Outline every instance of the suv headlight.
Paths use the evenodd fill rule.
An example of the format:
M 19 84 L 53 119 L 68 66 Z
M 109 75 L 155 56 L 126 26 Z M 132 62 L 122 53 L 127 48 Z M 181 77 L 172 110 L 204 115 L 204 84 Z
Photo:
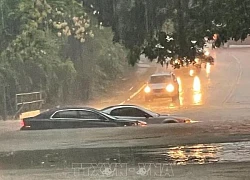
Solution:
M 151 88 L 148 86 L 146 86 L 144 90 L 145 93 L 150 93 L 151 92 Z
M 174 86 L 172 84 L 168 84 L 170 85 L 167 85 L 166 90 L 169 92 L 173 92 L 174 90 Z
M 189 75 L 192 76 L 194 75 L 194 70 L 192 68 L 189 72 Z

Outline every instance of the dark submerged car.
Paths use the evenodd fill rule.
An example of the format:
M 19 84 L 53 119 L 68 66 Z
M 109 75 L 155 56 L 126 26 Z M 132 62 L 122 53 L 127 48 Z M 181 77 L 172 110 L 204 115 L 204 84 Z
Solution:
M 91 108 L 82 108 L 76 107 L 78 108 L 59 108 L 53 109 L 43 112 L 37 116 L 28 118 L 24 118 L 21 123 L 21 130 L 34 130 L 51 129 L 55 129 L 78 128 L 88 128 L 107 127 L 111 127 L 134 126 L 144 126 L 148 123 L 138 120 L 122 119 L 117 119 L 117 118 L 101 112 L 95 109 Z

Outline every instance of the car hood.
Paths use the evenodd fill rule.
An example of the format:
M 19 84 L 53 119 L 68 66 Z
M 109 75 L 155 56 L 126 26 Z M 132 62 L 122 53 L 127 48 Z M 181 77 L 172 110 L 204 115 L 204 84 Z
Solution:
M 181 122 L 189 122 L 192 120 L 190 118 L 176 115 L 160 115 L 161 118 L 169 119 L 174 120 L 172 119 L 180 121 Z
M 170 115 L 172 114 L 168 115 L 160 115 L 160 117 L 170 118 L 181 119 L 190 119 L 187 117 L 175 115 Z
M 162 89 L 166 88 L 166 87 L 168 83 L 161 83 L 157 84 L 148 84 L 148 86 L 152 89 Z

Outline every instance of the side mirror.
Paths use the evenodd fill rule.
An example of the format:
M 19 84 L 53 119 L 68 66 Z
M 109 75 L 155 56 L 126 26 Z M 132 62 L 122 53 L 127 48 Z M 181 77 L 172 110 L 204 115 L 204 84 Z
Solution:
M 144 117 L 147 118 L 147 119 L 151 117 L 149 114 L 145 114 Z

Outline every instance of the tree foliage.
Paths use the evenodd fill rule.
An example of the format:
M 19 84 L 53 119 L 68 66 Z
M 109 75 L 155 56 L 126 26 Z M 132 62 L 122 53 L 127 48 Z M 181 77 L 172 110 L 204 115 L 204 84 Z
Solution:
M 209 39 L 213 39 L 214 34 L 219 34 L 218 38 L 215 43 L 218 47 L 223 43 L 230 39 L 237 40 L 244 40 L 249 33 L 250 0 L 166 0 L 130 0 L 126 1 L 120 0 L 108 0 L 104 2 L 101 0 L 95 0 L 91 1 L 84 0 L 85 4 L 93 10 L 98 12 L 96 15 L 102 24 L 112 27 L 115 34 L 114 39 L 115 42 L 120 42 L 130 49 L 130 63 L 135 64 L 139 58 L 138 53 L 144 53 L 151 59 L 158 58 L 158 63 L 164 63 L 167 57 L 172 58 L 193 58 L 193 53 L 189 50 L 194 46 L 190 41 L 196 41 L 195 47 L 199 48 L 204 46 L 204 37 L 208 37 Z M 166 42 L 163 38 L 169 36 L 174 39 L 171 43 Z M 156 48 L 162 46 L 165 48 Z
M 67 102 L 74 97 L 80 101 L 88 99 L 99 89 L 98 93 L 103 91 L 108 82 L 116 78 L 126 67 L 126 56 L 130 64 L 134 65 L 138 62 L 140 54 L 144 53 L 150 60 L 158 59 L 159 63 L 163 64 L 169 59 L 183 58 L 194 59 L 197 53 L 196 49 L 203 47 L 205 36 L 212 40 L 215 33 L 219 35 L 214 44 L 219 46 L 230 39 L 236 40 L 244 40 L 250 32 L 250 0 L 125 0 L 60 0 L 1 0 L 0 5 L 0 83 L 9 87 L 8 98 L 9 106 L 14 103 L 13 97 L 18 92 L 45 91 L 47 102 L 54 103 L 60 101 Z M 124 47 L 129 50 L 124 52 Z M 1 94 L 0 100 L 4 98 Z
M 100 28 L 92 15 L 87 13 L 83 6 L 82 2 L 78 0 L 66 0 L 62 1 L 54 0 L 24 0 L 20 1 L 14 0 L 1 0 L 1 6 L 0 41 L 0 81 L 4 86 L 8 87 L 7 98 L 9 111 L 15 111 L 14 97 L 16 93 L 36 91 L 43 91 L 46 98 L 46 102 L 51 104 L 60 103 L 65 103 L 77 100 L 81 102 L 90 98 L 93 94 L 95 89 L 94 86 L 98 89 L 108 84 L 100 83 L 102 79 L 107 80 L 113 80 L 118 73 L 122 73 L 125 66 L 124 59 L 126 53 L 121 45 L 116 45 L 112 43 L 113 32 L 108 28 Z M 3 92 L 0 96 L 1 103 L 3 101 Z M 0 104 L 0 109 L 3 109 Z

